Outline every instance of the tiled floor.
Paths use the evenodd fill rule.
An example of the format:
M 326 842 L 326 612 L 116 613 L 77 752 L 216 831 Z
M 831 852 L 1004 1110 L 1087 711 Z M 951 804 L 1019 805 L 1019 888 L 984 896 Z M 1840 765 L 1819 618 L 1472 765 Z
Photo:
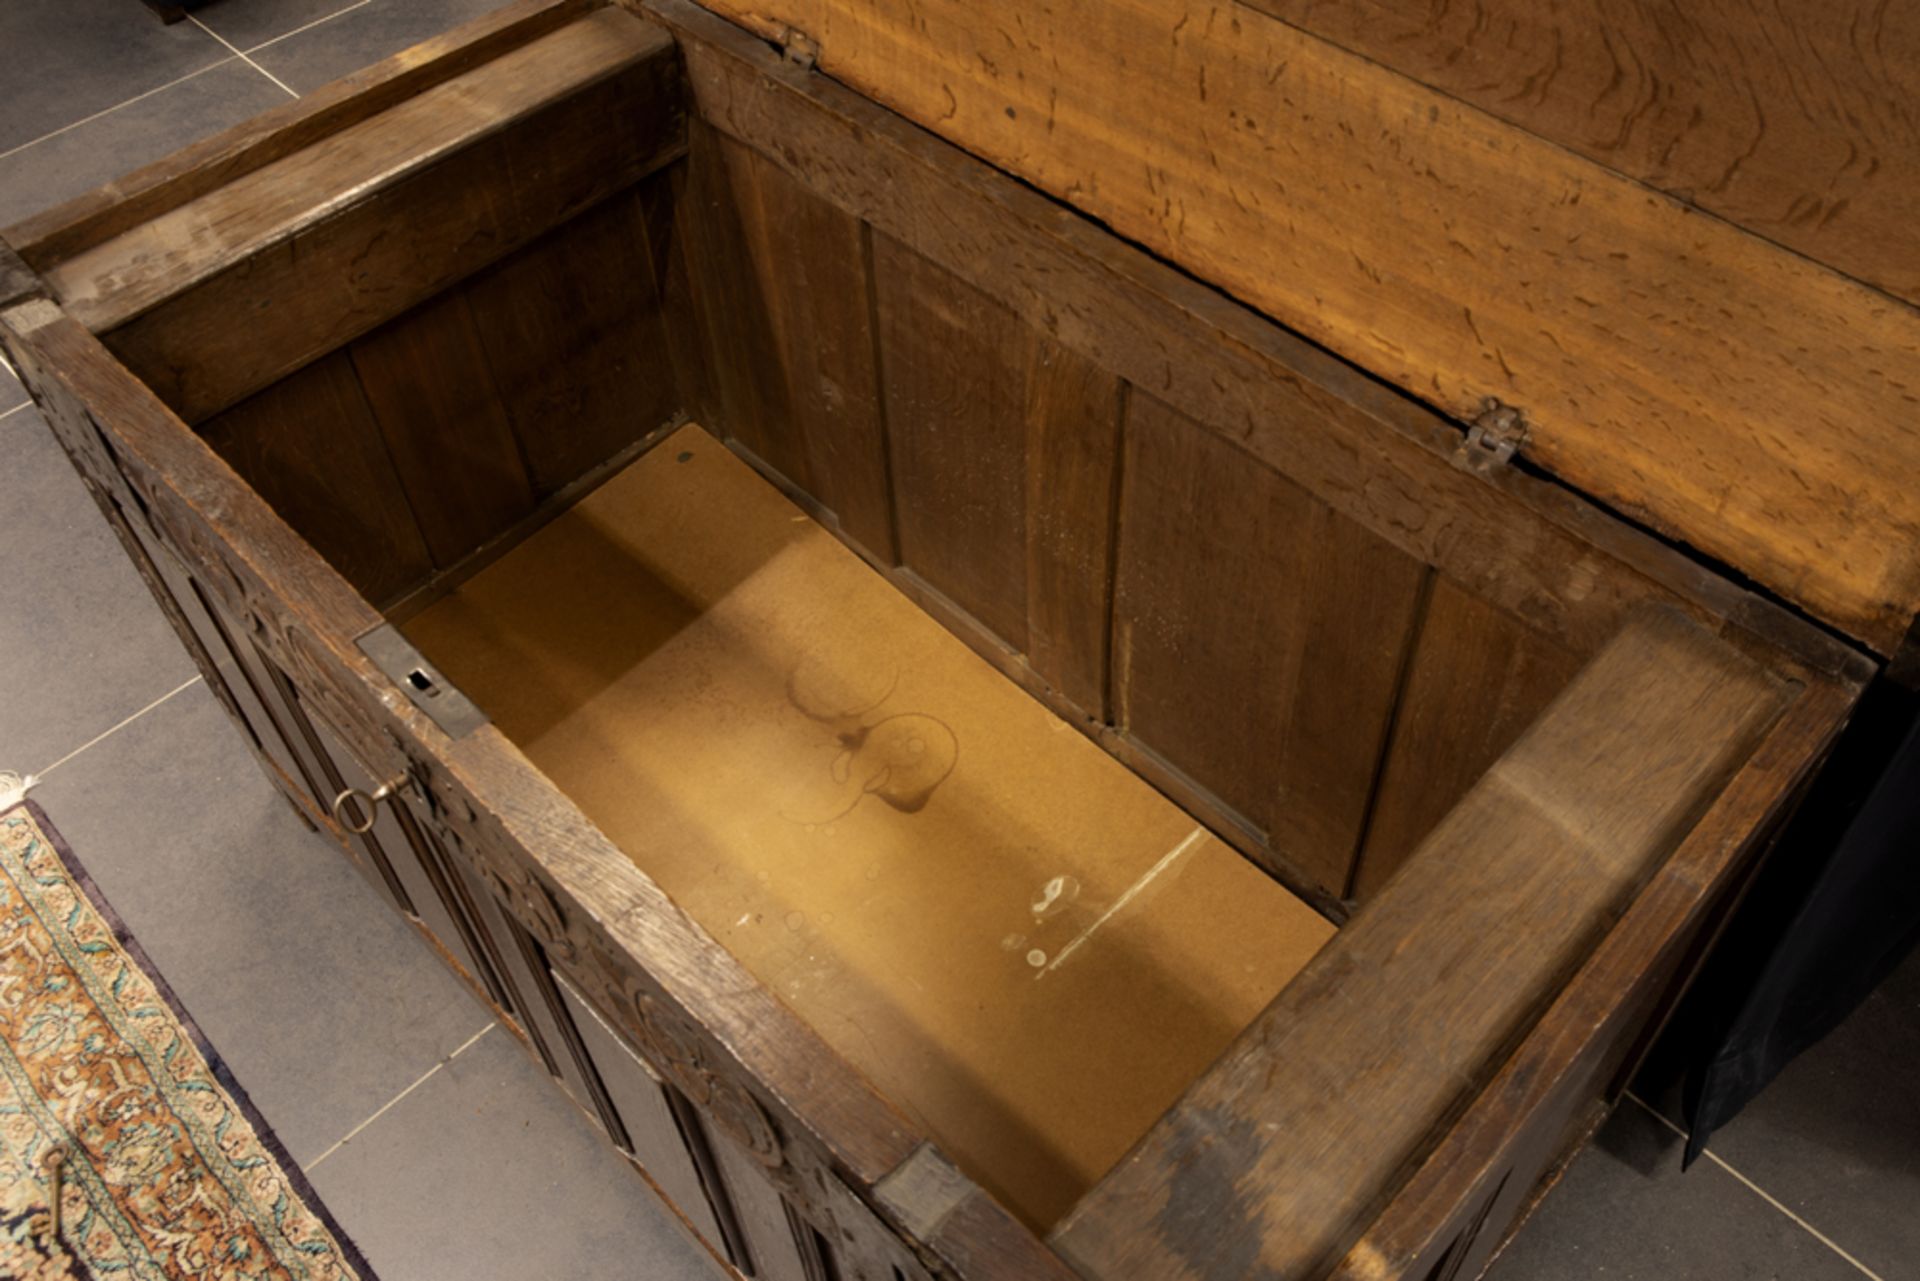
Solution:
M 0 579 L 12 602 L 0 627 L 0 767 L 42 774 L 38 796 L 341 1219 L 388 1281 L 513 1277 L 692 1279 L 718 1275 L 647 1199 L 621 1164 L 378 901 L 331 846 L 302 828 L 259 774 L 171 635 L 16 383 L 0 370 L 0 454 L 7 482 L 0 510 Z M 1650 1108 L 1624 1107 L 1491 1272 L 1496 1281 L 1917 1278 L 1920 1268 L 1920 962 L 1918 957 L 1714 1142 L 1710 1159 L 1681 1176 L 1678 1133 Z M 214 0 L 187 22 L 164 28 L 135 0 L 6 0 L 0 7 L 0 225 L 59 201 L 492 7 L 496 0 Z

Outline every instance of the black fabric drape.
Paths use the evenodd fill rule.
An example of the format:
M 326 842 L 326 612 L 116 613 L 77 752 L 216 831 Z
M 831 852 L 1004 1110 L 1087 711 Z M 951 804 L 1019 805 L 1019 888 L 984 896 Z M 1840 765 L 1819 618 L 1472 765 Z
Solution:
M 1669 1032 L 1685 1041 L 1686 1082 L 1682 1098 L 1690 1132 L 1685 1161 L 1693 1162 L 1714 1130 L 1732 1118 L 1794 1058 L 1844 1020 L 1920 939 L 1920 697 L 1885 682 L 1871 688 L 1797 815 L 1792 819 Z

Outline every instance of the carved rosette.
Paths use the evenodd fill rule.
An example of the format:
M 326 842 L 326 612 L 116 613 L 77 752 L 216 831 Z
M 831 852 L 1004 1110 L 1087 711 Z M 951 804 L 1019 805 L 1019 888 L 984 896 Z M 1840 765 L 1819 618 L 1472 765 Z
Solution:
M 642 980 L 632 963 L 618 956 L 608 944 L 593 939 L 585 948 L 585 977 L 598 995 L 601 1004 L 650 1063 L 708 1115 L 711 1121 L 759 1163 L 769 1168 L 781 1167 L 786 1159 L 776 1126 L 759 1100 L 740 1079 L 714 1065 L 703 1034 L 684 1015 Z

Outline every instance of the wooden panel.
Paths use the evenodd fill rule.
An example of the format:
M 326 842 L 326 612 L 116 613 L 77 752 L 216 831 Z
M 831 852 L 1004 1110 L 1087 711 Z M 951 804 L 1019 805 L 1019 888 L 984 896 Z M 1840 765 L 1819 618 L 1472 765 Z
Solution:
M 130 540 L 129 553 L 200 667 L 202 674 L 254 748 L 270 780 L 284 792 L 304 821 L 317 830 L 318 807 L 301 777 L 292 749 L 254 687 L 251 671 L 243 667 L 230 634 L 203 593 L 174 556 L 154 540 L 153 532 L 138 512 L 124 512 L 111 497 L 111 521 L 124 540 Z
M 708 1196 L 666 1096 L 665 1087 L 648 1066 L 614 1034 L 569 983 L 557 984 L 593 1067 L 619 1117 L 630 1154 L 700 1236 L 716 1251 L 724 1251 L 725 1243 L 716 1222 Z
M 849 212 L 982 290 L 1028 324 L 1160 399 L 1298 483 L 1342 514 L 1576 650 L 1589 653 L 1608 640 L 1640 601 L 1680 602 L 1702 619 L 1721 618 L 1789 647 L 1824 671 L 1860 673 L 1858 656 L 1818 630 L 1524 468 L 1466 468 L 1459 429 L 1337 359 L 852 91 L 783 59 L 762 41 L 686 0 L 645 0 L 645 7 L 675 31 L 700 117 Z
M 1608 646 L 1425 842 L 1405 869 L 1332 941 L 1115 1171 L 1082 1201 L 1054 1238 L 1067 1257 L 1092 1276 L 1242 1277 L 1257 1267 L 1275 1276 L 1315 1276 L 1339 1258 L 1462 1104 L 1483 1086 L 1657 866 L 1673 851 L 1759 744 L 1786 701 L 1784 684 L 1690 623 L 1662 610 L 1639 621 Z
M 1920 239 L 1913 234 L 1912 210 L 1920 205 L 1920 123 L 1905 107 L 1920 99 L 1920 11 L 1852 0 L 1836 3 L 1673 5 L 1656 0 L 1567 0 L 1550 6 L 1507 0 L 1438 8 L 1424 0 L 1242 0 L 1321 36 L 1910 301 L 1920 301 Z
M 405 853 L 405 846 L 389 843 L 398 831 L 389 815 L 376 813 L 373 830 L 357 834 L 344 831 L 334 816 L 333 802 L 348 788 L 350 782 L 369 793 L 373 785 L 337 744 L 323 739 L 323 732 L 304 709 L 299 692 L 279 665 L 266 657 L 248 639 L 241 643 L 254 649 L 272 697 L 294 736 L 296 749 L 316 787 L 316 797 L 327 818 L 327 825 L 387 901 L 398 910 L 412 914 L 411 894 L 400 876 L 392 852 Z M 477 988 L 470 976 L 480 973 L 469 954 L 458 951 L 452 953 L 464 977 Z M 449 936 L 459 948 L 458 934 Z
M 874 271 L 902 564 L 981 621 L 1008 646 L 1028 653 L 1035 668 L 1081 708 L 1098 717 L 1104 710 L 1108 592 L 1120 394 L 1116 378 L 1033 330 L 968 284 L 882 234 L 874 237 Z
M 885 396 L 903 564 L 975 616 L 1015 650 L 1027 650 L 1027 423 L 1023 391 L 1028 342 L 1016 319 L 949 273 L 882 236 L 875 238 L 876 299 L 885 374 Z
M 335 352 L 207 421 L 199 428 L 204 439 L 355 587 L 372 600 L 385 601 L 421 581 L 432 569 L 427 548 L 347 354 Z
M 533 40 L 599 6 L 597 0 L 514 0 L 498 9 L 258 115 L 11 226 L 5 236 L 42 270 L 347 128 Z
M 1036 185 L 1460 419 L 1476 416 L 1489 396 L 1523 409 L 1532 428 L 1524 454 L 1569 482 L 1702 548 L 1888 653 L 1920 605 L 1920 434 L 1905 429 L 1920 401 L 1920 312 L 1255 10 L 1181 0 L 1058 0 L 985 19 L 975 0 L 925 0 L 908 8 L 848 0 L 714 0 L 711 7 L 772 39 L 794 27 L 817 41 L 819 69 Z
M 689 148 L 681 206 L 674 219 L 683 234 L 693 294 L 706 338 L 712 405 L 720 411 L 715 425 L 793 483 L 809 489 L 813 481 L 803 440 L 794 432 L 779 344 L 764 283 L 757 273 L 749 220 L 757 217 L 752 161 L 747 149 L 695 119 L 689 123 Z
M 1351 896 L 1364 900 L 1376 892 L 1433 828 L 1471 788 L 1481 774 L 1500 757 L 1579 670 L 1582 658 L 1446 580 L 1437 580 L 1416 645 Z
M 789 418 L 768 428 L 792 432 L 792 441 L 768 454 L 769 460 L 806 455 L 799 476 L 856 543 L 889 564 L 895 555 L 885 439 L 875 359 L 863 226 L 755 154 L 725 141 L 759 295 L 767 311 Z
M 670 39 L 657 28 L 616 9 L 601 11 L 55 265 L 45 274 L 56 295 L 84 324 L 112 334 L 109 345 L 188 419 L 197 421 L 441 290 L 676 156 L 684 149 L 682 109 Z
M 373 806 L 373 830 L 357 838 L 347 834 L 342 840 L 363 844 L 401 886 L 405 911 L 419 923 L 461 978 L 483 1000 L 511 1014 L 517 998 L 504 982 L 491 941 L 473 919 L 470 907 L 443 854 L 403 804 L 383 803 Z M 369 797 L 381 783 L 340 742 L 325 724 L 301 713 L 305 729 L 311 736 L 337 791 L 351 785 Z
M 1522 1194 L 1534 1191 L 1531 1168 L 1517 1159 L 1529 1152 L 1563 1155 L 1563 1141 L 1599 1100 L 1614 1100 L 1636 1068 L 1634 1056 L 1651 1042 L 1689 977 L 1685 970 L 1738 892 L 1743 878 L 1789 813 L 1846 719 L 1859 689 L 1815 681 L 1798 697 L 1745 767 L 1605 939 L 1487 1088 L 1466 1110 L 1331 1275 L 1338 1281 L 1376 1281 L 1382 1277 L 1425 1278 L 1430 1260 L 1444 1252 L 1478 1197 L 1511 1170 Z M 1494 1213 L 1482 1232 L 1483 1257 L 1509 1225 Z M 1478 1275 L 1468 1266 L 1459 1276 Z
M 640 196 L 637 190 L 618 195 L 516 254 L 470 283 L 466 290 L 478 332 L 509 421 L 524 453 L 536 496 L 547 497 L 661 425 L 679 408 L 659 295 L 648 250 Z
M 1071 702 L 1098 721 L 1107 717 L 1112 578 L 1121 458 L 1123 383 L 1084 357 L 1028 330 L 1023 413 L 1026 429 L 1025 507 L 1027 652 L 1031 665 Z
M 351 345 L 352 360 L 436 566 L 448 567 L 529 512 L 535 501 L 528 475 L 485 356 L 465 293 L 457 290 L 441 296 Z
M 648 249 L 651 256 L 654 279 L 660 291 L 669 349 L 680 405 L 693 420 L 724 426 L 724 414 L 718 410 L 706 323 L 689 268 L 688 235 L 680 215 L 694 216 L 686 188 L 690 163 L 678 163 L 645 179 L 639 186 Z
M 596 1106 L 599 1089 L 597 1079 L 589 1079 L 584 1062 L 572 1049 L 577 1036 L 540 946 L 488 891 L 487 887 L 455 860 L 449 859 L 464 893 L 482 927 L 507 985 L 515 1017 L 541 1063 L 572 1101 L 590 1119 L 602 1124 L 600 1109 Z
M 1335 894 L 1346 884 L 1417 603 L 1423 567 L 1142 392 L 1130 398 L 1115 594 L 1114 680 L 1116 723 L 1125 733 L 1179 767 L 1269 835 L 1277 855 Z
M 740 1265 L 743 1272 L 759 1281 L 825 1281 L 808 1264 L 818 1262 L 805 1256 L 813 1253 L 810 1226 L 794 1220 L 781 1197 L 760 1167 L 731 1142 L 720 1138 L 711 1145 L 745 1239 L 748 1258 Z

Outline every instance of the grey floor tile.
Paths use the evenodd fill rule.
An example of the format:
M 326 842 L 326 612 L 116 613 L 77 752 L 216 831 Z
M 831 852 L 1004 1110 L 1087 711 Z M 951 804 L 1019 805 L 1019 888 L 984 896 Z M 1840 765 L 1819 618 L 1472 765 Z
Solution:
M 435 959 L 424 942 L 373 893 L 332 842 L 308 831 L 265 777 L 205 684 L 195 684 L 51 773 L 34 794 L 298 1161 L 314 1158 L 487 1024 L 487 1016 Z
M 501 0 L 374 0 L 363 6 L 319 26 L 269 45 L 252 55 L 259 64 L 302 94 L 497 8 Z
M 684 1233 L 625 1163 L 537 1072 L 521 1049 L 497 1029 L 447 1065 L 341 1149 L 308 1171 L 317 1191 L 365 1252 L 373 1268 L 390 1281 L 438 1281 L 443 1278 L 571 1278 L 580 1281 L 720 1281 L 720 1269 Z
M 1708 1147 L 1887 1279 L 1920 1277 L 1920 953 L 1914 954 L 1831 1036 L 1791 1064 L 1742 1114 L 1712 1137 Z
M 0 456 L 8 482 L 5 502 L 0 504 L 0 576 L 10 601 L 0 637 L 0 767 L 23 772 L 42 769 L 195 675 L 193 666 L 36 410 L 29 406 L 0 419 Z
M 45 134 L 229 57 L 216 40 L 190 23 L 162 24 L 141 4 L 127 0 L 8 0 L 0 6 L 0 49 L 5 51 L 6 71 L 0 75 L 0 153 L 25 144 Z
M 1863 1281 L 1860 1271 L 1719 1167 L 1704 1161 L 1682 1175 L 1678 1137 L 1639 1107 L 1628 1103 L 1611 1119 L 1488 1272 L 1487 1281 L 1729 1281 Z
M 6 413 L 29 401 L 28 393 L 4 359 L 0 356 L 0 413 Z
M 193 11 L 195 18 L 238 49 L 250 51 L 267 42 L 335 15 L 365 0 L 212 0 Z
M 222 130 L 289 100 L 287 93 L 246 63 L 232 59 L 136 102 L 38 142 L 0 160 L 0 226 L 4 226 L 160 158 L 200 138 Z M 141 5 L 130 0 L 126 7 L 144 13 Z

